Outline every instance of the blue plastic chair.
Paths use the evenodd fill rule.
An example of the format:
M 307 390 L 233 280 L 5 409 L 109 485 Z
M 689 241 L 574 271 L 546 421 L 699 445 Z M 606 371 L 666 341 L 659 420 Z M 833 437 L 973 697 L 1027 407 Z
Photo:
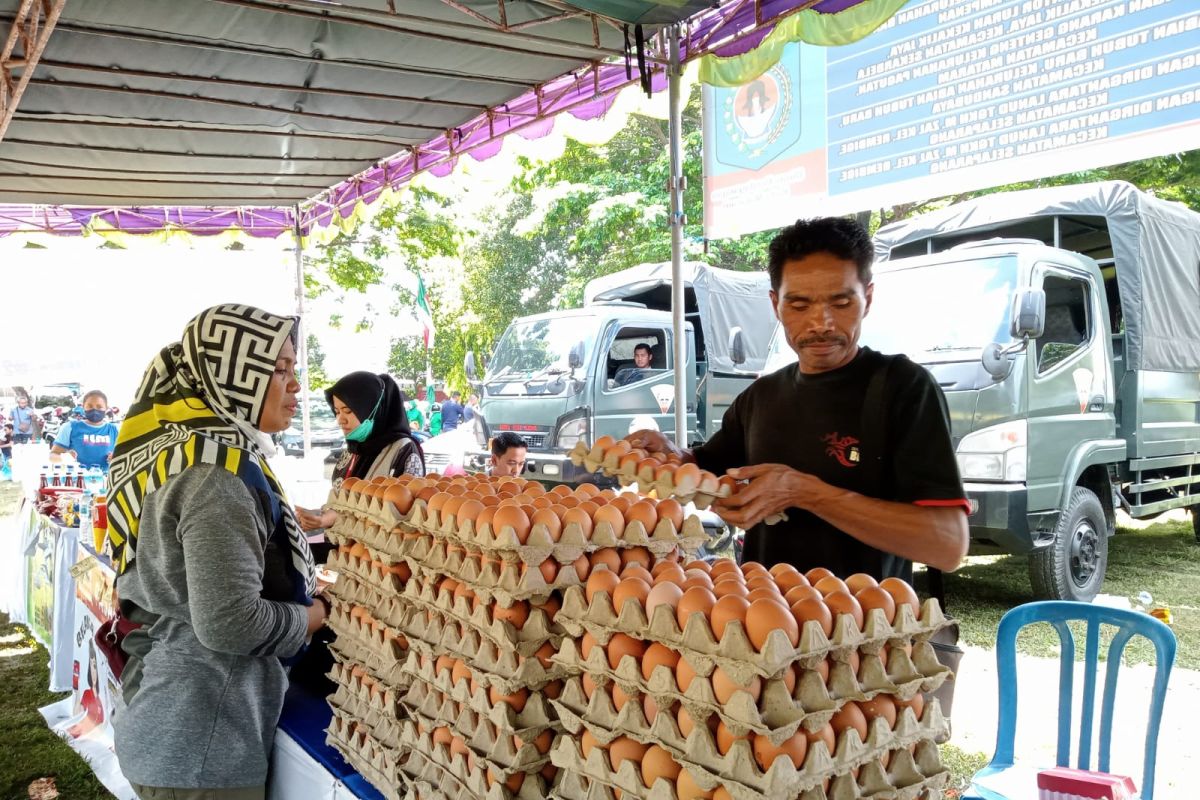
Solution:
M 1067 621 L 1087 622 L 1084 668 L 1084 689 L 1082 699 L 1076 768 L 1090 770 L 1101 625 L 1113 626 L 1116 631 L 1108 651 L 1100 721 L 1098 770 L 1109 772 L 1111 734 L 1118 675 L 1125 646 L 1134 635 L 1144 636 L 1155 646 L 1156 668 L 1146 736 L 1140 797 L 1144 800 L 1153 800 L 1157 741 L 1168 681 L 1176 651 L 1176 637 L 1168 626 L 1145 613 L 1068 601 L 1046 601 L 1022 605 L 1007 612 L 998 627 L 997 658 L 999 685 L 999 712 L 996 751 L 989 765 L 977 773 L 962 800 L 1026 800 L 1022 798 L 1005 798 L 994 791 L 975 784 L 978 780 L 1012 769 L 1018 697 L 1016 653 L 1017 634 L 1027 625 L 1040 622 L 1050 623 L 1058 632 L 1062 647 L 1060 659 L 1060 690 L 1056 766 L 1069 767 L 1071 752 L 1075 640 Z

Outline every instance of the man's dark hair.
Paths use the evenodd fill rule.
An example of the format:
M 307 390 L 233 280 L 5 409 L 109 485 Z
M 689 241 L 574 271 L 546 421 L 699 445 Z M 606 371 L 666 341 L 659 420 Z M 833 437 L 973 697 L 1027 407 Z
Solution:
M 459 390 L 453 390 L 450 395 L 451 399 L 456 400 L 456 401 L 460 398 L 461 394 Z
M 99 390 L 92 390 L 84 394 L 80 401 L 80 405 L 87 402 L 91 398 L 96 397 L 100 398 L 107 407 L 109 401 L 105 393 Z
M 640 350 L 644 350 L 648 354 L 652 354 L 652 350 L 650 346 L 646 343 L 639 343 L 635 346 L 634 351 L 636 352 Z
M 509 431 L 498 433 L 492 440 L 491 447 L 491 451 L 494 456 L 498 458 L 504 455 L 509 449 L 516 448 L 523 448 L 528 449 L 528 444 L 519 434 Z
M 769 245 L 768 270 L 772 290 L 778 291 L 781 283 L 784 264 L 789 261 L 798 260 L 816 253 L 828 253 L 838 258 L 855 262 L 859 281 L 865 286 L 871 282 L 874 250 L 870 237 L 865 229 L 853 219 L 841 217 L 820 217 L 806 220 L 802 219 L 780 231 Z

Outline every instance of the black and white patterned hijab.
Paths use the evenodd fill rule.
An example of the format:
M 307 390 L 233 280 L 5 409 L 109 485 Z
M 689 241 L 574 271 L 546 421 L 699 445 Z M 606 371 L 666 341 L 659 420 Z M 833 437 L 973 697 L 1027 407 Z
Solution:
M 275 527 L 284 531 L 298 600 L 302 601 L 315 593 L 316 579 L 311 551 L 281 484 L 271 470 L 261 447 L 262 435 L 258 427 L 278 356 L 287 340 L 298 337 L 298 319 L 274 315 L 252 306 L 227 304 L 206 309 L 188 323 L 179 342 L 163 348 L 148 367 L 121 429 L 110 466 L 108 503 L 109 535 L 118 574 L 134 560 L 141 514 L 146 498 L 173 476 L 198 463 L 221 466 L 270 497 Z

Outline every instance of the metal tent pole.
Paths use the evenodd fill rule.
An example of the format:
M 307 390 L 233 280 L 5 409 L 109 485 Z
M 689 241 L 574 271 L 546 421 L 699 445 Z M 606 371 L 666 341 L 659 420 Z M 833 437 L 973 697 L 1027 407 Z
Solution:
M 308 365 L 307 335 L 303 327 L 304 317 L 304 293 L 303 242 L 299 206 L 293 206 L 294 219 L 293 234 L 295 243 L 296 283 L 295 281 L 296 313 L 300 321 L 300 334 L 297 338 L 297 355 L 301 387 L 302 439 L 303 453 L 306 458 L 311 449 L 311 432 Z
M 669 53 L 667 71 L 668 82 L 670 170 L 669 182 L 672 278 L 672 312 L 675 418 L 675 443 L 681 447 L 688 447 L 688 404 L 685 369 L 687 354 L 685 335 L 685 296 L 682 276 L 684 211 L 683 194 L 686 185 L 683 173 L 681 85 L 680 29 L 677 24 L 667 30 Z

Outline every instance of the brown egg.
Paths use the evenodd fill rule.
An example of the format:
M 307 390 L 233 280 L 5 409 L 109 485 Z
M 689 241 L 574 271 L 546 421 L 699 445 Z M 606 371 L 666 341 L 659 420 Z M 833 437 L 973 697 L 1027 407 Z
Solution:
M 748 683 L 744 684 L 735 681 L 719 666 L 713 670 L 711 677 L 713 692 L 719 703 L 723 705 L 728 703 L 736 691 L 746 691 L 751 695 L 756 703 L 761 695 L 762 679 L 756 675 L 751 677 Z
M 657 780 L 664 779 L 670 784 L 674 784 L 682 768 L 668 752 L 657 744 L 649 746 L 642 758 L 641 771 L 644 785 L 648 788 L 652 788 Z
M 653 561 L 653 557 L 650 551 L 646 547 L 640 546 L 634 546 L 636 547 L 622 548 L 618 551 L 623 571 L 628 566 L 640 566 L 644 569 L 648 569 Z
M 493 706 L 502 703 L 508 704 L 515 712 L 520 713 L 524 708 L 528 700 L 529 694 L 527 689 L 522 688 L 511 694 L 502 694 L 495 686 L 491 686 L 488 693 L 489 701 Z
M 553 559 L 548 557 L 539 564 L 538 568 L 545 584 L 552 585 L 557 577 L 559 570 L 559 563 Z
M 719 753 L 723 755 L 727 754 L 732 748 L 734 742 L 741 740 L 748 740 L 748 734 L 736 735 L 735 736 L 722 720 L 718 725 L 716 733 L 716 742 Z
M 620 494 L 610 500 L 606 507 L 617 509 L 624 515 L 634 503 L 638 499 L 636 495 Z
M 583 503 L 575 496 L 565 496 L 557 499 L 557 502 L 555 507 L 561 509 L 565 514 L 565 511 L 582 507 Z
M 851 594 L 845 582 L 839 578 L 832 576 L 828 576 L 813 584 L 813 587 L 826 596 L 832 592 L 839 591 L 849 594 Z
M 639 449 L 633 449 L 620 457 L 618 461 L 618 470 L 624 472 L 630 470 L 636 474 L 638 463 L 646 457 L 646 451 Z
M 661 465 L 660 461 L 652 456 L 649 456 L 638 462 L 636 474 L 639 479 L 643 480 L 652 481 L 656 479 L 657 471 Z
M 594 500 L 587 501 L 580 501 L 575 508 L 587 514 L 589 519 L 593 518 L 596 511 L 608 501 L 601 503 Z M 565 504 L 567 499 L 564 499 Z
M 651 695 L 645 694 L 642 696 L 643 712 L 648 723 L 653 725 L 658 713 L 658 706 Z
M 584 672 L 581 677 L 581 685 L 586 697 L 590 700 L 598 687 L 594 679 L 590 673 Z
M 559 698 L 564 686 L 564 681 L 560 679 L 546 683 L 542 688 L 541 691 L 548 699 L 555 700 Z M 540 655 L 538 660 L 541 660 Z
M 661 561 L 655 565 L 655 569 L 662 565 L 663 569 L 657 571 L 651 570 L 654 574 L 654 581 L 655 585 L 662 583 L 671 583 L 677 585 L 682 589 L 682 585 L 686 579 L 685 573 L 677 563 Z
M 682 631 L 693 615 L 698 614 L 708 620 L 716 602 L 716 596 L 709 590 L 699 585 L 686 590 L 681 597 L 676 608 L 676 619 Z
M 630 563 L 622 566 L 620 576 L 622 579 L 635 577 L 645 581 L 648 585 L 652 586 L 655 581 L 649 570 L 640 564 L 636 563 Z
M 750 604 L 746 617 L 747 633 L 751 643 L 760 652 L 772 630 L 782 630 L 793 648 L 799 641 L 799 629 L 796 618 L 781 600 L 760 599 Z
M 845 730 L 852 728 L 857 731 L 861 740 L 865 741 L 868 734 L 868 725 L 867 720 L 859 706 L 854 701 L 848 701 L 831 719 L 830 724 L 839 738 Z
M 748 580 L 755 574 L 760 574 L 766 577 L 771 577 L 768 570 L 762 563 L 751 561 L 746 561 L 741 566 L 741 571 L 743 576 Z
M 539 773 L 547 783 L 547 785 L 552 785 L 558 773 L 558 768 L 551 763 L 546 763 Z
M 817 582 L 827 577 L 834 577 L 834 574 L 826 568 L 822 567 L 815 567 L 804 574 L 810 584 L 815 586 Z
M 801 725 L 799 732 L 803 733 L 806 737 L 810 746 L 819 741 L 824 743 L 832 757 L 836 749 L 836 732 L 831 724 L 827 723 L 816 731 L 809 731 Z
M 635 521 L 640 523 L 647 533 L 653 532 L 657 523 L 658 515 L 654 504 L 648 501 L 643 500 L 632 504 L 625 514 L 626 525 L 632 525 Z
M 557 541 L 560 539 L 562 530 L 562 521 L 554 509 L 549 507 L 540 509 L 531 517 L 531 526 L 536 526 L 541 525 L 546 527 L 548 535 L 552 541 Z
M 647 616 L 652 619 L 655 608 L 661 605 L 667 606 L 676 612 L 684 592 L 676 583 L 665 582 L 653 586 L 649 592 L 645 603 Z
M 586 498 L 594 497 L 601 494 L 601 490 L 594 484 L 588 483 L 583 483 L 576 487 L 573 492 L 577 497 Z
M 814 598 L 800 599 L 791 605 L 790 610 L 801 631 L 807 621 L 812 620 L 817 621 L 827 638 L 832 635 L 834 623 L 832 612 L 822 599 Z
M 348 477 L 342 480 L 341 489 L 344 491 L 351 493 L 357 493 L 360 491 L 359 484 L 366 484 L 360 479 L 352 477 Z
M 783 601 L 783 597 L 775 587 L 769 588 L 760 586 L 757 588 L 750 589 L 749 593 L 746 599 L 751 603 L 763 599 L 786 605 Z
M 673 499 L 665 499 L 658 501 L 656 509 L 657 519 L 659 522 L 666 520 L 670 522 L 673 529 L 677 532 L 682 528 L 684 520 L 684 512 L 680 503 Z
M 529 605 L 527 601 L 516 601 L 506 608 L 495 605 L 492 611 L 493 620 L 498 622 L 505 621 L 510 623 L 516 628 L 521 630 L 528 618 L 530 610 Z
M 889 729 L 894 728 L 897 716 L 897 708 L 892 696 L 885 694 L 880 694 L 869 700 L 858 702 L 859 709 L 869 722 L 877 718 L 883 718 Z
M 597 593 L 602 591 L 607 593 L 611 599 L 614 595 L 616 589 L 620 582 L 616 572 L 606 569 L 595 569 L 589 576 L 586 583 L 585 596 L 590 606 Z
M 495 513 L 492 524 L 494 528 L 500 531 L 511 528 L 517 539 L 522 544 L 527 541 L 531 526 L 530 519 L 523 509 L 518 507 L 501 505 Z
M 714 589 L 712 580 L 708 573 L 702 570 L 696 569 L 689 569 L 684 571 L 684 580 L 681 586 L 686 590 L 698 586 L 711 590 Z
M 689 736 L 698 723 L 705 726 L 709 727 L 710 731 L 715 735 L 719 717 L 715 714 L 710 714 L 706 717 L 700 720 L 695 720 L 687 710 L 681 705 L 676 716 L 678 725 L 682 734 L 685 739 Z
M 553 504 L 553 500 L 549 496 L 543 495 L 534 498 L 530 503 L 535 509 L 542 510 L 547 510 L 551 508 Z
M 722 785 L 718 784 L 713 793 L 713 800 L 733 800 L 732 796 L 728 790 Z
M 549 490 L 548 494 L 553 495 L 560 498 L 572 495 L 572 488 L 564 484 L 559 484 Z
M 536 749 L 538 753 L 543 755 L 548 753 L 554 738 L 554 732 L 551 730 L 545 730 L 535 738 L 530 744 Z M 520 739 L 514 736 L 518 743 Z M 517 746 L 519 748 L 519 743 Z
M 615 670 L 625 656 L 632 656 L 636 661 L 642 658 L 645 652 L 646 642 L 634 639 L 624 633 L 615 633 L 609 641 L 606 650 L 610 667 Z
M 610 692 L 614 706 L 618 712 L 633 698 L 622 689 L 619 685 L 614 682 L 610 686 Z M 638 696 L 635 693 L 634 697 Z
M 790 606 L 803 599 L 812 599 L 823 600 L 823 595 L 813 587 L 806 585 L 793 587 L 786 592 L 784 596 L 785 601 Z
M 580 508 L 568 508 L 564 513 L 562 517 L 563 528 L 565 528 L 573 524 L 578 525 L 585 540 L 590 540 L 592 534 L 594 522 L 590 514 L 586 511 Z
M 677 665 L 675 673 L 675 677 L 679 690 L 681 694 L 686 693 L 691 683 L 698 675 L 686 658 L 681 658 Z
M 603 548 L 592 552 L 588 557 L 593 572 L 602 565 L 615 575 L 619 575 L 621 569 L 620 556 L 619 551 L 615 548 Z
M 745 627 L 747 612 L 750 604 L 746 599 L 735 594 L 728 594 L 718 599 L 714 606 L 710 616 L 710 620 L 713 633 L 718 642 L 723 638 L 726 627 L 729 623 L 736 620 Z
M 619 736 L 610 743 L 609 750 L 610 761 L 614 773 L 618 770 L 622 762 L 627 761 L 632 762 L 636 770 L 640 772 L 640 764 L 648 749 L 647 745 L 638 742 L 626 736 Z
M 924 695 L 918 692 L 908 701 L 901 700 L 897 697 L 892 697 L 897 709 L 897 716 L 905 708 L 911 708 L 913 711 L 917 720 L 921 720 L 925 706 L 925 699 Z
M 676 562 L 664 559 L 660 559 L 649 569 L 652 575 L 655 579 L 663 572 L 667 570 L 674 570 L 678 569 L 682 575 L 682 567 Z M 683 581 L 681 576 L 680 582 Z
M 496 772 L 489 767 L 487 771 L 487 779 L 490 786 L 501 784 L 514 794 L 519 792 L 524 781 L 525 773 L 521 772 L 515 772 L 506 779 L 499 773 Z
M 843 591 L 835 591 L 825 596 L 824 600 L 836 622 L 837 617 L 843 614 L 849 614 L 853 619 L 857 628 L 861 630 L 864 619 L 862 607 L 854 597 Z
M 488 505 L 478 515 L 476 519 L 476 529 L 486 526 L 493 526 L 494 517 L 498 510 L 497 506 L 493 505 Z
M 723 577 L 714 584 L 714 593 L 718 598 L 733 595 L 746 599 L 749 595 L 749 591 L 743 583 L 735 579 Z
M 845 582 L 848 589 L 851 594 L 857 595 L 862 589 L 877 586 L 879 585 L 874 577 L 865 573 L 857 573 L 846 577 Z
M 903 605 L 909 605 L 916 618 L 920 618 L 920 603 L 917 595 L 911 585 L 899 578 L 887 578 L 880 582 L 879 586 L 886 591 L 893 597 L 897 610 Z
M 676 794 L 677 800 L 713 800 L 713 791 L 703 789 L 689 771 L 684 767 L 680 772 L 676 780 Z
M 411 509 L 414 500 L 414 496 L 412 492 L 408 487 L 401 485 L 394 485 L 386 489 L 383 498 L 384 502 L 393 504 L 396 508 L 398 513 L 403 514 L 407 514 Z
M 778 564 L 772 570 L 772 574 L 780 591 L 785 594 L 791 589 L 798 587 L 806 587 L 810 586 L 806 578 L 797 570 L 789 564 Z
M 533 480 L 526 480 L 523 487 L 523 492 L 535 497 L 543 495 L 547 493 L 547 489 L 541 484 Z
M 686 463 L 680 465 L 675 469 L 673 477 L 673 482 L 676 489 L 679 493 L 684 494 L 694 492 L 698 489 L 701 478 L 701 470 L 695 463 Z
M 542 604 L 532 605 L 532 608 L 540 608 L 550 621 L 553 621 L 557 613 L 561 608 L 561 602 L 556 595 L 551 594 Z
M 650 584 L 641 577 L 623 577 L 612 592 L 613 607 L 619 615 L 626 601 L 632 600 L 644 608 L 651 588 Z
M 586 580 L 590 573 L 591 567 L 589 559 L 587 554 L 583 554 L 572 563 L 577 576 L 581 582 Z
M 449 747 L 454 737 L 448 727 L 440 726 L 433 729 L 432 737 L 434 744 L 441 744 Z
M 552 666 L 552 657 L 557 653 L 557 649 L 549 642 L 545 642 L 534 654 L 544 669 L 550 669 Z
M 642 673 L 645 680 L 649 681 L 654 673 L 655 669 L 661 666 L 668 668 L 674 674 L 680 660 L 680 654 L 660 643 L 656 642 L 649 645 L 642 660 Z
M 864 619 L 868 616 L 870 611 L 877 608 L 882 611 L 889 624 L 895 621 L 896 611 L 895 601 L 890 593 L 878 586 L 864 588 L 855 595 L 863 611 Z
M 766 735 L 754 735 L 752 743 L 753 754 L 759 767 L 764 773 L 768 771 L 776 760 L 781 757 L 789 758 L 796 769 L 801 769 L 808 747 L 808 740 L 804 733 L 798 732 L 777 746 L 772 744 Z

